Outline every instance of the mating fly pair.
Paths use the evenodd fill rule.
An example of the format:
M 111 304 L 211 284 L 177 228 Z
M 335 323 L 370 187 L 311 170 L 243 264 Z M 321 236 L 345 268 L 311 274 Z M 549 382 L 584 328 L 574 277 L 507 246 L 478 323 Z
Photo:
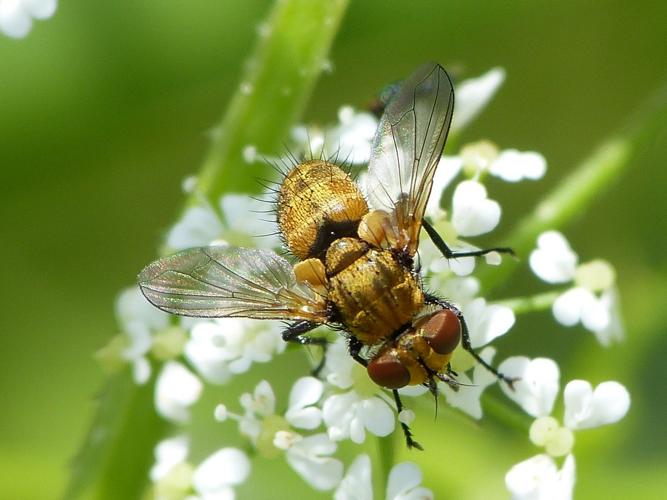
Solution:
M 319 325 L 330 325 L 347 336 L 350 356 L 367 368 L 368 375 L 379 386 L 392 390 L 399 413 L 403 408 L 397 389 L 410 385 L 424 384 L 435 394 L 439 379 L 458 390 L 458 384 L 448 362 L 459 343 L 490 371 L 510 385 L 513 381 L 499 373 L 472 350 L 465 320 L 459 309 L 448 301 L 424 290 L 415 262 L 422 225 L 445 258 L 480 256 L 492 251 L 512 252 L 506 248 L 453 252 L 423 216 L 452 119 L 454 95 L 451 79 L 439 64 L 421 65 L 386 106 L 376 134 L 367 173 L 365 195 L 343 169 L 323 159 L 296 164 L 285 176 L 278 192 L 277 217 L 283 241 L 299 262 L 294 265 L 270 250 L 224 246 L 213 246 L 190 249 L 151 263 L 137 277 L 143 294 L 153 304 L 168 313 L 205 318 L 238 317 L 286 320 L 290 322 L 282 335 L 285 341 L 307 344 L 323 344 L 325 340 L 307 334 Z M 401 423 L 409 447 L 419 447 L 406 424 Z

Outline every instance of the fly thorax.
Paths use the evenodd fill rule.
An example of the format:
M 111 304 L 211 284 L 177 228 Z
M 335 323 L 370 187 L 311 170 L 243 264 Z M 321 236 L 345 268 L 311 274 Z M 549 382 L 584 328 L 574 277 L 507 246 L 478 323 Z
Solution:
M 368 252 L 370 248 L 367 243 L 357 238 L 346 237 L 338 239 L 332 243 L 326 253 L 325 267 L 327 276 L 331 277 L 336 275 L 351 265 L 357 260 Z
M 323 259 L 328 247 L 339 238 L 356 236 L 360 221 L 368 211 L 368 206 L 361 192 L 349 175 L 337 166 L 323 160 L 313 160 L 295 166 L 287 175 L 282 183 L 278 197 L 278 222 L 286 243 L 292 252 L 301 260 L 314 257 Z

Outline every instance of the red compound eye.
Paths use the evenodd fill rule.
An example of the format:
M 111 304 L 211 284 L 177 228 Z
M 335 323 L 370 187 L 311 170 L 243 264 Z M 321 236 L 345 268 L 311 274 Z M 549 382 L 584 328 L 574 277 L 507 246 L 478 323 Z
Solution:
M 459 319 L 455 313 L 448 309 L 444 309 L 433 314 L 422 327 L 423 334 L 425 339 L 431 348 L 437 353 L 442 355 L 451 353 L 458 346 L 461 336 L 461 324 Z
M 397 389 L 406 386 L 410 380 L 410 373 L 398 358 L 395 350 L 391 349 L 384 352 L 379 353 L 376 357 L 370 360 L 367 367 L 368 374 L 373 381 L 379 385 L 391 389 Z

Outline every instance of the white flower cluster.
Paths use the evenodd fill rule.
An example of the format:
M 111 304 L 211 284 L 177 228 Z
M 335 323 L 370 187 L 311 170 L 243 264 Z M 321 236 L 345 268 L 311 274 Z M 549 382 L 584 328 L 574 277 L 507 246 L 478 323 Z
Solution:
M 372 382 L 364 369 L 351 358 L 344 337 L 329 345 L 320 380 L 306 376 L 294 382 L 284 412 L 269 382 L 263 381 L 240 398 L 241 412 L 230 411 L 227 401 L 217 406 L 213 417 L 220 422 L 237 422 L 238 430 L 261 457 L 284 456 L 290 467 L 314 489 L 332 492 L 337 500 L 373 498 L 370 457 L 362 453 L 346 468 L 334 455 L 340 442 L 364 443 L 368 434 L 383 437 L 395 431 L 397 421 L 409 425 L 416 416 L 407 408 L 399 413 L 392 395 Z M 222 384 L 249 370 L 253 363 L 266 363 L 286 348 L 276 322 L 235 319 L 203 320 L 175 320 L 149 307 L 134 288 L 118 298 L 118 315 L 123 333 L 99 353 L 105 364 L 132 363 L 137 383 L 143 383 L 150 377 L 150 358 L 162 363 L 156 382 L 155 404 L 159 414 L 181 425 L 190 419 L 190 407 L 198 401 L 207 384 Z M 519 378 L 513 391 L 502 389 L 535 419 L 529 438 L 546 452 L 511 468 L 505 481 L 514 499 L 552 498 L 570 498 L 574 484 L 573 431 L 620 420 L 630 406 L 627 391 L 617 382 L 605 382 L 594 389 L 585 381 L 573 381 L 566 385 L 564 426 L 550 415 L 559 387 L 559 368 L 552 360 L 512 357 L 499 364 L 502 373 Z M 484 182 L 490 176 L 508 182 L 539 179 L 546 173 L 546 161 L 539 153 L 502 149 L 487 140 L 464 145 L 458 154 L 441 158 L 426 214 L 453 250 L 477 248 L 464 239 L 490 233 L 500 223 L 501 205 L 490 197 Z M 554 304 L 554 316 L 568 326 L 580 321 L 604 342 L 618 337 L 614 309 L 605 305 L 615 297 L 612 269 L 597 261 L 577 266 L 577 257 L 558 233 L 545 233 L 530 259 L 532 269 L 548 283 L 574 282 L 574 287 L 564 292 Z M 469 328 L 471 344 L 489 364 L 497 352 L 490 344 L 514 327 L 515 311 L 504 305 L 491 303 L 479 295 L 480 283 L 473 276 L 475 258 L 444 259 L 426 236 L 419 248 L 419 264 L 429 286 L 461 308 Z M 151 473 L 157 498 L 234 498 L 234 487 L 250 476 L 250 461 L 242 451 L 225 446 L 195 467 L 188 462 L 188 438 L 180 437 L 164 441 L 156 448 L 156 463 Z M 266 207 L 244 195 L 228 194 L 215 207 L 204 200 L 188 209 L 167 236 L 167 248 L 173 250 L 212 244 L 277 248 L 276 225 L 261 220 L 261 215 L 247 216 Z M 367 163 L 378 121 L 372 114 L 345 107 L 339 111 L 339 123 L 329 130 L 294 129 L 295 151 L 315 156 L 338 152 L 339 161 Z M 482 418 L 481 394 L 498 379 L 460 347 L 454 353 L 450 365 L 462 387 L 456 392 L 443 382 L 438 387 L 450 405 L 477 419 Z M 458 134 L 488 103 L 504 79 L 504 71 L 497 68 L 480 77 L 462 82 L 457 89 L 457 106 L 451 133 Z M 391 470 L 386 487 L 388 499 L 434 498 L 431 491 L 421 486 L 421 473 L 414 463 L 400 463 Z M 425 386 L 402 389 L 400 395 L 416 397 L 426 392 Z M 249 145 L 243 153 L 247 162 L 257 160 L 257 150 Z M 487 264 L 500 264 L 499 253 L 486 254 Z M 183 186 L 188 192 L 196 192 L 191 178 Z M 566 457 L 560 470 L 553 457 Z M 569 294 L 577 293 L 577 310 Z M 451 189 L 451 202 L 444 196 Z
M 536 249 L 530 254 L 530 267 L 539 278 L 550 284 L 565 284 L 570 283 L 574 285 L 562 293 L 553 303 L 552 310 L 555 319 L 561 324 L 569 327 L 580 323 L 587 329 L 593 332 L 600 344 L 607 346 L 624 338 L 618 300 L 618 292 L 615 285 L 615 271 L 609 263 L 603 260 L 595 260 L 578 265 L 578 258 L 563 235 L 556 231 L 547 231 L 539 236 Z
M 6 35 L 13 38 L 23 38 L 28 34 L 32 26 L 33 19 L 46 19 L 52 16 L 55 12 L 57 5 L 57 0 L 0 0 L 0 31 Z
M 546 453 L 539 454 L 512 467 L 505 477 L 506 485 L 513 499 L 571 499 L 575 480 L 575 462 L 572 452 L 575 440 L 573 431 L 592 428 L 617 422 L 625 416 L 630 406 L 630 395 L 620 383 L 612 381 L 600 383 L 594 390 L 589 382 L 581 380 L 570 381 L 563 390 L 564 408 L 563 425 L 555 418 L 550 416 L 559 390 L 559 366 L 552 360 L 544 358 L 529 359 L 525 357 L 513 357 L 504 361 L 499 368 L 505 374 L 518 378 L 514 392 L 502 387 L 507 396 L 519 404 L 524 411 L 535 418 L 529 432 L 530 441 L 537 446 L 544 447 Z M 565 456 L 562 467 L 559 471 L 554 458 Z

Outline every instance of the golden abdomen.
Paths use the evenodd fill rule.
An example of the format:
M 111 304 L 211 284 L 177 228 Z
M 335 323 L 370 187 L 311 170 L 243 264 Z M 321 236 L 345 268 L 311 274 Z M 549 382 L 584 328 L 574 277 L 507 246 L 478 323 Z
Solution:
M 326 255 L 326 268 L 329 281 L 329 299 L 334 305 L 341 321 L 359 341 L 368 345 L 372 345 L 390 336 L 413 319 L 415 313 L 423 307 L 424 301 L 423 293 L 412 273 L 394 259 L 391 252 L 373 248 L 361 240 L 353 238 L 342 238 L 332 244 Z
M 282 234 L 288 247 L 301 260 L 314 257 L 323 259 L 328 246 L 338 238 L 357 235 L 357 228 L 362 218 L 368 211 L 368 206 L 363 196 L 348 174 L 334 164 L 321 160 L 313 160 L 295 166 L 288 174 L 281 185 L 278 201 L 278 220 Z

